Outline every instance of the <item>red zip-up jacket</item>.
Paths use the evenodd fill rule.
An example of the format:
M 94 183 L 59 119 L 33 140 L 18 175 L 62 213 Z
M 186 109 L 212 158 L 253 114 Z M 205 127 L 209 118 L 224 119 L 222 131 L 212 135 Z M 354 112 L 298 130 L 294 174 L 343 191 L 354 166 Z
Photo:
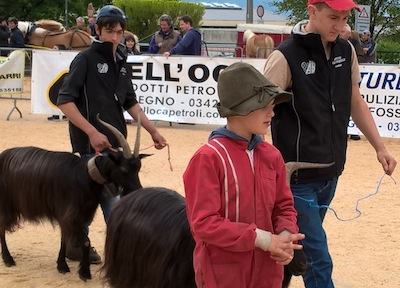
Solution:
M 280 152 L 273 146 L 266 142 L 262 142 L 251 151 L 247 150 L 248 141 L 223 137 L 218 137 L 211 140 L 199 149 L 192 158 L 184 174 L 184 181 L 188 219 L 196 245 L 194 252 L 194 265 L 197 287 L 216 288 L 281 288 L 283 276 L 283 267 L 270 258 L 270 253 L 255 247 L 256 228 L 276 234 L 286 230 L 292 233 L 298 233 L 296 221 L 297 214 L 293 206 L 293 198 L 290 190 L 286 183 L 286 168 Z

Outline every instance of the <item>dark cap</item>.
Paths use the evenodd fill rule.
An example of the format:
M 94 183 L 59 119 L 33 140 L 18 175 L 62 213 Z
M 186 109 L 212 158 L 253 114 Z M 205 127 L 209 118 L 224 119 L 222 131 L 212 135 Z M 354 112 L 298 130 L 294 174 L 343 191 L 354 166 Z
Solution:
M 262 108 L 268 105 L 271 101 L 275 99 L 275 104 L 288 101 L 292 98 L 292 93 L 284 91 L 277 86 L 273 84 L 268 80 L 253 66 L 247 63 L 241 62 L 236 62 L 225 69 L 219 74 L 217 88 L 220 101 L 217 105 L 217 108 L 221 117 L 238 116 L 243 116 L 247 115 L 251 112 Z
M 124 12 L 119 8 L 113 5 L 105 5 L 107 6 L 103 6 L 98 12 L 96 17 L 96 21 L 103 17 L 111 17 L 118 18 L 124 21 L 128 20 Z
M 3 22 L 5 19 L 3 16 L 0 16 L 0 22 Z

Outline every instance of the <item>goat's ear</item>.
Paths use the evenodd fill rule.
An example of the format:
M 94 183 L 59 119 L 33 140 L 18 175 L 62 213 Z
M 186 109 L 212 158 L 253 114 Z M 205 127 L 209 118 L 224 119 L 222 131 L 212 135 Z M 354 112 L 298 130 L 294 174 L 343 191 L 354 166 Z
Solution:
M 118 162 L 120 158 L 121 159 L 123 157 L 123 153 L 120 151 L 115 152 L 113 151 L 109 151 L 108 153 L 108 157 L 114 162 Z
M 142 159 L 149 156 L 152 156 L 154 154 L 139 154 L 139 159 Z

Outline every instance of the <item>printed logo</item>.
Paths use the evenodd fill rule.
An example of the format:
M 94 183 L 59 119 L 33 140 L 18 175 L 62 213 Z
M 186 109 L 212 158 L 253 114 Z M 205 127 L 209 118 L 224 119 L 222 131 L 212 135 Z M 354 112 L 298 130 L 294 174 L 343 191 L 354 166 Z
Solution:
M 120 72 L 124 77 L 127 73 L 127 71 L 125 67 L 122 67 L 120 71 Z
M 103 63 L 99 63 L 97 64 L 98 72 L 101 74 L 105 74 L 107 73 L 109 68 L 107 63 L 101 64 Z
M 303 62 L 302 61 L 301 66 L 305 74 L 306 75 L 310 75 L 315 74 L 316 68 L 316 63 L 313 61 L 311 60 L 307 62 Z
M 336 57 L 333 59 L 332 64 L 335 68 L 339 68 L 343 66 L 343 63 L 347 60 L 341 56 L 337 56 L 339 57 Z

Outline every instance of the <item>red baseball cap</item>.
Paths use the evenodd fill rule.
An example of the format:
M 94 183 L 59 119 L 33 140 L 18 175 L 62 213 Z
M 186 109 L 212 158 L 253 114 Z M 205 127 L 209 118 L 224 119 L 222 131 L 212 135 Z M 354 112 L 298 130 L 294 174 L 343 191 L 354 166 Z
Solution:
M 358 5 L 352 1 L 354 0 L 308 0 L 308 5 L 312 4 L 323 3 L 327 4 L 330 7 L 335 10 L 340 11 L 345 11 L 353 9 L 353 8 L 359 11 L 361 11 L 361 9 L 357 6 Z

